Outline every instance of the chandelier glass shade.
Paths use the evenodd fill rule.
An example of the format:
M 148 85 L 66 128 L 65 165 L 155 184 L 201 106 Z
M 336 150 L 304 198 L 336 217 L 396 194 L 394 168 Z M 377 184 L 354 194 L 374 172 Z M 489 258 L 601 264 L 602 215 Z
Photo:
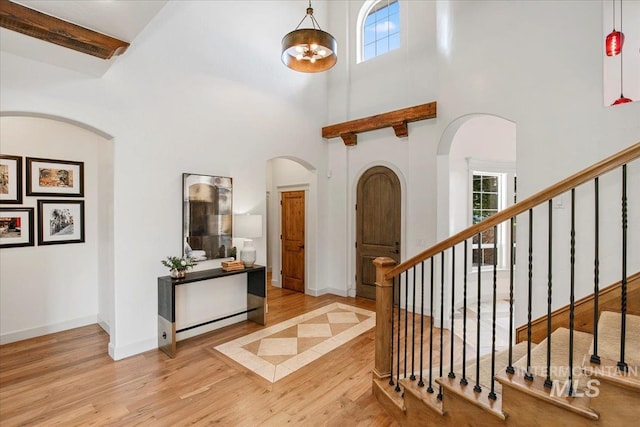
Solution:
M 296 71 L 310 73 L 320 72 L 325 71 L 333 67 L 337 61 L 337 43 L 334 37 L 330 34 L 322 30 L 313 15 L 313 10 L 309 1 L 309 6 L 306 11 L 306 14 L 296 29 L 285 35 L 282 40 L 282 51 L 281 58 L 283 63 L 288 67 Z M 311 20 L 313 28 L 299 28 L 302 23 L 308 16 Z
M 624 35 L 621 31 L 616 31 L 614 27 L 614 30 L 606 37 L 605 44 L 606 56 L 615 56 L 621 53 L 622 49 L 622 46 L 624 42 Z

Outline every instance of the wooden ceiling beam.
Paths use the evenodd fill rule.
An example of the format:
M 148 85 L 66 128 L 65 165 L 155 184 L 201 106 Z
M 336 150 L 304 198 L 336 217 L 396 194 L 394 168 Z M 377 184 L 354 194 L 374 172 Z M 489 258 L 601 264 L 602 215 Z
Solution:
M 433 118 L 437 117 L 437 102 L 433 102 L 425 104 L 419 105 L 359 119 L 328 126 L 322 128 L 322 138 L 329 138 L 341 137 L 346 146 L 352 146 L 357 144 L 357 134 L 387 127 L 393 127 L 396 137 L 404 137 L 408 136 L 408 130 L 407 123 Z
M 0 0 L 0 26 L 20 33 L 103 59 L 109 59 L 114 55 L 120 55 L 129 47 L 129 43 L 37 11 L 7 0 Z

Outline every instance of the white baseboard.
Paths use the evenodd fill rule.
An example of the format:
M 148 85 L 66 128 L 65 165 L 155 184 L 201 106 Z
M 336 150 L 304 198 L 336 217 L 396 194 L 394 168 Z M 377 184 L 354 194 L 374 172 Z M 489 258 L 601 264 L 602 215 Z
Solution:
M 109 343 L 108 351 L 110 356 L 115 360 L 119 360 L 145 352 L 157 348 L 158 344 L 157 337 L 153 337 L 155 338 L 148 339 L 124 346 L 114 346 L 112 342 Z
M 0 335 L 0 344 L 5 344 L 45 335 L 47 334 L 59 332 L 79 327 L 95 324 L 98 322 L 97 315 L 92 315 L 66 321 L 33 328 L 26 329 L 19 331 L 6 333 Z
M 349 296 L 347 290 L 343 289 L 332 288 L 328 288 L 309 290 L 307 290 L 307 294 L 315 297 L 320 296 L 326 294 L 331 294 L 345 297 Z
M 99 318 L 98 319 L 98 324 L 106 333 L 110 335 L 110 326 L 103 320 Z

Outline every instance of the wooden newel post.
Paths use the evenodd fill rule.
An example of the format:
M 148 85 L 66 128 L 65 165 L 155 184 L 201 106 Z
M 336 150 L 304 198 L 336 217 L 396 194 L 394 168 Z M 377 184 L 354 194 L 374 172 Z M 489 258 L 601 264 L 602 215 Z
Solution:
M 376 324 L 375 347 L 375 362 L 374 373 L 379 379 L 390 376 L 391 362 L 391 339 L 392 317 L 393 283 L 391 279 L 385 278 L 386 273 L 396 265 L 396 261 L 387 257 L 378 257 L 373 262 L 376 268 Z

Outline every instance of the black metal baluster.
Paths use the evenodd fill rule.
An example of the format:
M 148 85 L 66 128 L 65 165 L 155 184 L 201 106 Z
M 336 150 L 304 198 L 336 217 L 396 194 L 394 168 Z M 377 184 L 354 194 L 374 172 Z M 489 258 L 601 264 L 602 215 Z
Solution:
M 440 338 L 439 342 L 440 346 L 439 357 L 440 361 L 439 372 L 439 377 L 442 377 L 443 373 L 443 341 L 444 319 L 444 280 L 445 273 L 444 252 L 441 252 L 441 272 L 440 303 Z M 442 400 L 443 396 L 442 390 L 442 386 L 439 386 L 439 391 L 437 397 L 438 400 Z
M 620 359 L 617 364 L 617 366 L 621 371 L 628 372 L 628 366 L 625 360 L 626 323 L 627 301 L 627 214 L 627 166 L 626 164 L 622 166 L 622 270 L 621 293 L 621 334 Z
M 553 247 L 552 242 L 552 217 L 553 202 L 550 198 L 548 202 L 548 278 L 547 301 L 547 343 L 546 354 L 547 359 L 546 368 L 546 378 L 544 383 L 544 387 L 548 388 L 552 387 L 552 383 L 550 374 L 551 362 L 551 321 L 552 315 L 551 313 L 552 307 L 552 251 Z
M 477 276 L 477 321 L 476 344 L 476 383 L 473 390 L 478 393 L 482 391 L 480 384 L 480 333 L 481 325 L 480 327 L 481 315 L 481 268 L 483 256 L 482 249 L 482 233 L 478 233 L 478 237 Z
M 573 379 L 573 355 L 574 333 L 574 310 L 575 306 L 574 302 L 575 296 L 574 290 L 575 286 L 575 189 L 571 189 L 571 231 L 570 254 L 570 299 L 569 322 L 569 387 L 568 396 L 574 396 Z
M 430 259 L 431 263 L 430 284 L 430 331 L 429 368 L 429 384 L 426 392 L 433 393 L 434 391 L 432 384 L 432 376 L 433 371 L 432 367 L 433 357 L 433 307 L 434 285 L 434 259 L 432 256 Z
M 528 301 L 527 314 L 528 318 L 527 323 L 527 365 L 524 377 L 526 380 L 533 381 L 533 376 L 530 372 L 531 362 L 531 338 L 532 308 L 532 297 L 533 275 L 533 210 L 529 208 L 529 225 L 528 232 L 529 236 L 528 257 Z
M 398 305 L 398 319 L 397 342 L 397 363 L 396 380 L 396 384 L 395 391 L 400 393 L 401 389 L 399 385 L 400 375 L 400 342 L 401 330 L 400 332 L 401 324 L 401 302 L 400 304 L 401 298 L 401 274 L 398 277 L 398 302 L 397 307 Z
M 403 374 L 405 379 L 407 376 L 407 351 L 409 338 L 408 335 L 408 296 L 409 292 L 408 287 L 408 275 L 409 275 L 408 271 L 404 271 L 405 279 L 405 309 L 404 307 L 405 314 L 404 319 L 405 317 L 404 328 L 404 357 L 403 364 L 404 372 Z
M 498 252 L 497 248 L 498 234 L 497 226 L 494 224 L 494 237 L 493 260 L 493 291 L 492 314 L 492 346 L 491 369 L 491 382 L 490 391 L 488 398 L 492 400 L 496 400 L 497 396 L 495 392 L 495 352 L 496 330 L 496 317 L 497 295 L 497 260 Z
M 514 234 L 515 216 L 510 219 L 510 257 L 509 296 L 509 338 L 508 365 L 506 368 L 506 372 L 513 375 L 516 371 L 512 365 L 513 361 L 512 355 L 513 343 L 513 331 L 514 327 L 513 322 L 513 311 L 514 277 L 514 254 L 515 238 Z
M 450 354 L 450 371 L 448 374 L 448 378 L 455 378 L 454 367 L 454 313 L 455 291 L 455 245 L 452 248 L 452 275 L 451 282 L 452 280 L 451 293 L 451 320 L 450 318 L 451 326 L 450 333 L 451 337 Z
M 594 247 L 594 302 L 593 339 L 593 353 L 590 358 L 590 363 L 600 364 L 600 358 L 598 354 L 598 330 L 599 298 L 599 179 L 597 176 L 594 182 L 595 186 L 594 191 L 595 207 L 594 211 L 595 217 L 595 234 L 594 238 L 595 242 Z
M 467 307 L 467 278 L 468 246 L 467 239 L 464 242 L 463 280 L 463 334 L 462 377 L 460 381 L 460 385 L 468 385 L 468 381 L 466 378 L 466 337 Z
M 392 287 L 391 310 L 391 326 L 390 353 L 390 374 L 389 385 L 395 385 L 393 380 L 394 376 L 393 366 L 394 332 L 395 325 L 394 324 L 394 306 L 393 295 L 395 295 L 396 277 L 392 277 Z M 399 353 L 399 347 L 398 350 Z
M 415 351 L 415 319 L 416 299 L 415 301 L 416 293 L 416 269 L 415 264 L 412 269 L 413 273 L 413 297 L 412 324 L 412 339 L 411 362 L 411 368 L 412 370 L 410 378 L 414 382 L 416 378 L 415 373 L 415 357 L 414 359 Z
M 421 310 L 420 333 L 420 375 L 418 384 L 419 388 L 424 386 L 423 375 L 423 344 L 424 322 L 424 260 L 421 264 Z

